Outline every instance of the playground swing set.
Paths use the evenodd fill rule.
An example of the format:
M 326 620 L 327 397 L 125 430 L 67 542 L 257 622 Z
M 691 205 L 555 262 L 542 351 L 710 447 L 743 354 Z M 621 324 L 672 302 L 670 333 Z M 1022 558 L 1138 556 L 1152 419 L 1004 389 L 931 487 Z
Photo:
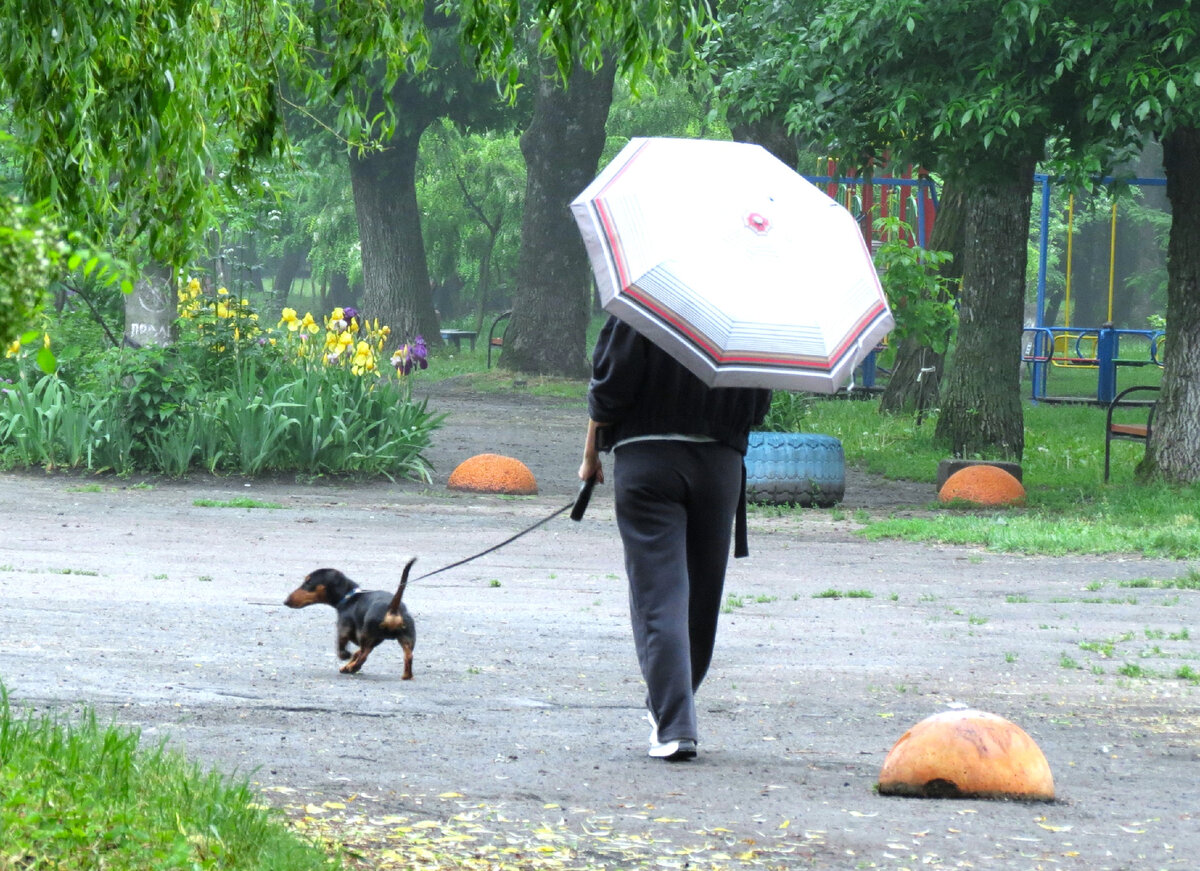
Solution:
M 1106 322 L 1097 326 L 1080 326 L 1071 324 L 1075 197 L 1071 195 L 1068 203 L 1062 326 L 1045 324 L 1050 213 L 1053 179 L 1039 172 L 1034 179 L 1041 187 L 1041 205 L 1037 291 L 1037 311 L 1035 324 L 1023 330 L 1021 359 L 1031 370 L 1031 399 L 1035 402 L 1067 402 L 1109 405 L 1118 395 L 1118 371 L 1120 367 L 1162 366 L 1164 334 L 1162 330 L 1123 329 L 1115 327 L 1113 306 L 1116 278 L 1117 201 L 1110 205 Z M 1056 368 L 1066 370 L 1095 370 L 1096 384 L 1094 396 L 1051 395 L 1048 390 L 1051 372 Z M 1146 187 L 1165 186 L 1165 178 L 1134 178 L 1129 184 Z M 1145 356 L 1121 356 L 1122 341 L 1127 348 L 1146 348 Z M 1102 184 L 1112 184 L 1113 178 L 1101 179 Z

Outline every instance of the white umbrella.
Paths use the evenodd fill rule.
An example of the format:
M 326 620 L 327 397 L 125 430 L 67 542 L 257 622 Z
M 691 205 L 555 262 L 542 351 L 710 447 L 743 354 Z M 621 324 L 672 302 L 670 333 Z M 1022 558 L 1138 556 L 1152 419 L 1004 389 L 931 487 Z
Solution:
M 603 307 L 659 345 L 711 386 L 747 386 L 831 393 L 848 384 L 855 367 L 894 326 L 872 259 L 853 215 L 761 146 L 727 141 L 641 138 L 633 139 L 571 205 L 591 261 Z

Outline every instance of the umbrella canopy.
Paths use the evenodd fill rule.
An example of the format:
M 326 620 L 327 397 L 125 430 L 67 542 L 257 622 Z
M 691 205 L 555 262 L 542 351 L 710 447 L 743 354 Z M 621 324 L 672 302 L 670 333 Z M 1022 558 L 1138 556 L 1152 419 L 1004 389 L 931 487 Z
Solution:
M 633 140 L 570 205 L 589 254 L 603 306 L 671 354 L 711 386 L 746 386 L 831 393 L 848 384 L 854 368 L 894 326 L 872 259 L 853 215 L 759 145 L 721 141 L 639 137 Z

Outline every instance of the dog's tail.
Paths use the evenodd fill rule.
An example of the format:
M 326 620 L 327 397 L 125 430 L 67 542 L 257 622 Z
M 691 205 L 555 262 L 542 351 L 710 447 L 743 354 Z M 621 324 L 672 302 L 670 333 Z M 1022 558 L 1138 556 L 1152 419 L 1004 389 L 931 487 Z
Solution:
M 398 614 L 403 594 L 407 584 L 411 566 L 416 562 L 416 557 L 412 557 L 406 564 L 403 570 L 402 577 L 398 587 L 388 607 L 387 614 Z

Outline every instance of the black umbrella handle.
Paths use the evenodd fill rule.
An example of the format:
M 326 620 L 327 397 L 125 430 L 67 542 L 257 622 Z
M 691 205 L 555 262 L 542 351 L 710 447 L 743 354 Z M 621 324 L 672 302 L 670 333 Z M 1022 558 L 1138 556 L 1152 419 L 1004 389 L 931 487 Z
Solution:
M 570 514 L 570 519 L 574 521 L 581 521 L 589 502 L 593 490 L 596 483 L 596 476 L 594 474 L 582 482 Z

